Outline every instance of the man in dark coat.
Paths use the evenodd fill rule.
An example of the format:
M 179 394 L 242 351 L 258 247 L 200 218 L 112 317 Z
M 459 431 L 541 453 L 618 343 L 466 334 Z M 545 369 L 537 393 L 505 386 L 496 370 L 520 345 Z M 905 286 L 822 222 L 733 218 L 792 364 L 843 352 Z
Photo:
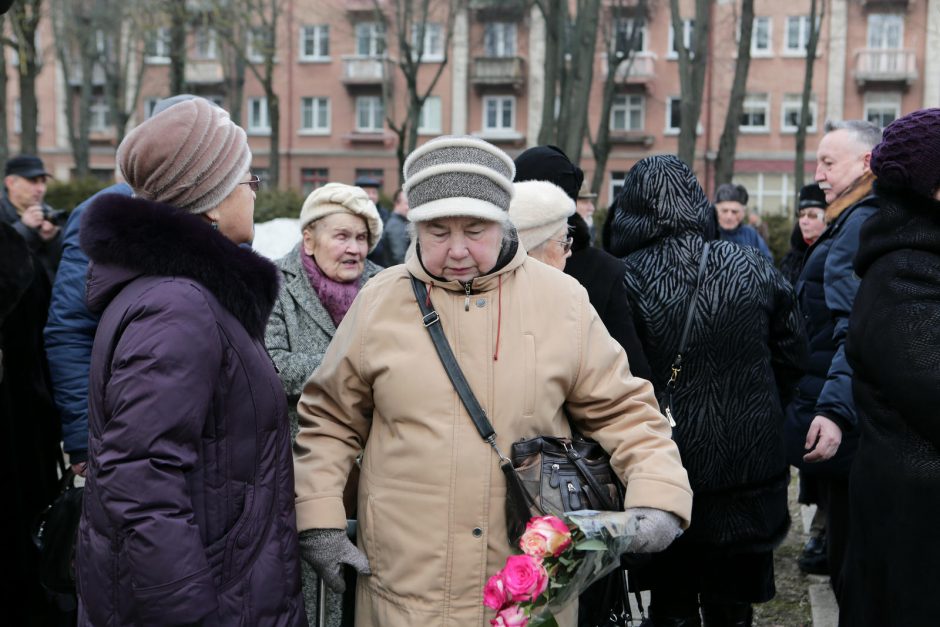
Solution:
M 576 212 L 568 219 L 569 231 L 573 239 L 570 256 L 567 260 L 564 271 L 577 280 L 588 292 L 589 299 L 612 337 L 617 340 L 627 353 L 632 374 L 649 380 L 652 374 L 634 325 L 633 314 L 627 299 L 623 283 L 624 266 L 622 261 L 607 253 L 591 246 L 591 237 L 587 222 Z M 564 190 L 569 197 L 576 201 L 583 182 L 583 171 L 571 162 L 560 148 L 550 145 L 533 147 L 525 151 L 515 159 L 516 171 L 514 182 L 538 180 L 551 182 Z
M 871 169 L 878 176 L 874 188 L 882 208 L 862 226 L 855 270 L 862 278 L 849 324 L 846 352 L 854 372 L 853 387 L 861 434 L 850 481 L 850 538 L 846 556 L 840 625 L 855 627 L 898 625 L 915 627 L 936 625 L 940 616 L 940 434 L 940 108 L 917 111 L 892 122 L 884 131 L 884 139 L 872 152 Z
M 804 473 L 818 478 L 818 497 L 826 515 L 828 561 L 833 589 L 839 600 L 843 560 L 848 534 L 848 475 L 857 445 L 857 420 L 852 394 L 852 370 L 845 357 L 844 345 L 851 311 L 859 284 L 852 265 L 858 246 L 859 232 L 863 223 L 877 211 L 877 200 L 871 193 L 873 177 L 869 165 L 872 147 L 880 140 L 880 129 L 865 120 L 826 124 L 826 133 L 818 146 L 816 180 L 824 191 L 828 205 L 826 212 L 828 227 L 807 251 L 803 268 L 796 287 L 810 348 L 810 357 L 806 374 L 800 381 L 793 401 L 787 410 L 786 431 L 789 461 Z
M 672 404 L 676 425 L 672 431 L 694 490 L 692 524 L 685 534 L 640 574 L 651 590 L 651 625 L 699 626 L 699 603 L 707 625 L 751 625 L 753 603 L 768 601 L 775 594 L 772 551 L 785 536 L 789 526 L 787 499 L 789 473 L 782 435 L 783 409 L 800 372 L 806 348 L 793 289 L 766 258 L 755 249 L 723 241 L 711 241 L 699 294 L 693 302 L 705 241 L 704 232 L 714 213 L 692 171 L 674 156 L 656 156 L 641 160 L 631 169 L 614 207 L 609 239 L 612 253 L 625 257 L 627 293 L 637 319 L 637 329 L 652 368 L 653 382 L 660 399 L 669 380 L 690 306 L 693 312 L 687 348 L 684 352 Z
M 61 227 L 57 224 L 65 212 L 57 212 L 44 202 L 47 178 L 51 175 L 45 170 L 42 160 L 36 156 L 23 154 L 9 159 L 5 165 L 4 192 L 0 200 L 0 220 L 12 225 L 25 240 L 33 253 L 37 256 L 51 284 L 61 255 Z

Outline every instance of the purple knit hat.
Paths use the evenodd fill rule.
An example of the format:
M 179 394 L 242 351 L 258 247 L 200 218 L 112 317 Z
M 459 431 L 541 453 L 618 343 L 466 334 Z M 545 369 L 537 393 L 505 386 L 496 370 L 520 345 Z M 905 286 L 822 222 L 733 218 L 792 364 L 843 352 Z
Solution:
M 933 197 L 940 186 L 940 108 L 930 108 L 916 111 L 894 121 L 884 129 L 882 142 L 873 149 L 870 167 L 878 180 L 894 187 L 907 188 L 921 196 Z

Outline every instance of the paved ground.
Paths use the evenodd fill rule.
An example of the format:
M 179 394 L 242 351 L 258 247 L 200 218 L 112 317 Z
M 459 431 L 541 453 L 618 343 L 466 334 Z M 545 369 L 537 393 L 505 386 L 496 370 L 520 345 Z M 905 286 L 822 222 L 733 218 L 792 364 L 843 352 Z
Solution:
M 838 607 L 829 582 L 829 578 L 825 576 L 810 575 L 806 577 L 812 582 L 809 586 L 809 596 L 812 612 L 813 627 L 837 627 L 839 614 Z M 808 537 L 810 525 L 816 506 L 801 506 L 801 516 L 804 535 Z

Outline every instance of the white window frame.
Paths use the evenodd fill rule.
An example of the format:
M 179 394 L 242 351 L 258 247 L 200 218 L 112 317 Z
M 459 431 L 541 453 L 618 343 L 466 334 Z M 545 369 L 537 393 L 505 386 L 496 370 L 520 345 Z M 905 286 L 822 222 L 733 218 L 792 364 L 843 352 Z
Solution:
M 108 132 L 111 126 L 110 119 L 110 108 L 106 96 L 102 95 L 96 95 L 91 97 L 89 105 L 89 132 L 94 133 L 104 133 Z
M 169 27 L 160 27 L 150 32 L 149 36 L 153 37 L 152 42 L 154 47 L 153 54 L 148 54 L 145 58 L 145 62 L 149 64 L 170 64 L 171 31 Z M 149 48 L 151 42 L 146 46 Z
M 768 133 L 770 129 L 771 98 L 769 93 L 747 93 L 744 98 L 742 110 L 742 116 L 749 114 L 749 107 L 751 107 L 756 114 L 762 111 L 764 118 L 764 124 L 760 126 L 739 124 L 739 132 L 743 134 L 755 134 Z
M 794 57 L 805 57 L 809 38 L 810 15 L 798 15 L 796 16 L 787 16 L 783 36 L 783 55 Z M 791 46 L 789 37 L 791 25 L 795 20 L 799 20 L 798 46 L 795 48 Z M 817 55 L 820 53 L 817 45 Z
M 802 99 L 802 94 L 784 94 L 781 103 L 781 116 L 780 127 L 781 133 L 795 133 L 799 128 L 795 125 L 789 125 L 787 120 L 789 111 L 796 109 L 797 117 L 801 111 Z M 818 118 L 817 100 L 815 94 L 810 94 L 809 109 L 812 123 L 806 126 L 806 133 L 813 133 L 817 132 Z
M 419 114 L 417 131 L 419 135 L 438 135 L 442 133 L 442 100 L 440 96 L 429 96 L 425 101 Z M 430 115 L 431 119 L 427 119 Z
M 871 49 L 882 50 L 898 50 L 904 48 L 904 15 L 891 13 L 873 13 L 868 15 L 866 37 L 866 46 Z M 886 36 L 886 29 L 891 26 L 897 27 L 898 42 L 896 46 L 887 47 L 882 45 L 883 41 Z M 874 41 L 875 31 L 876 27 L 881 29 L 881 36 L 878 41 Z
M 493 58 L 510 58 L 518 55 L 518 31 L 516 22 L 508 21 L 494 21 L 484 22 L 484 55 Z
M 355 101 L 355 130 L 359 133 L 380 133 L 384 131 L 384 105 L 380 96 L 358 96 Z M 365 112 L 369 118 L 369 125 L 364 125 L 360 124 L 360 118 L 363 108 L 369 109 Z M 375 124 L 378 119 L 378 125 Z
M 271 131 L 268 104 L 267 99 L 264 95 L 259 97 L 250 97 L 247 99 L 248 119 L 247 132 L 251 135 L 269 135 Z
M 873 110 L 879 110 L 879 115 L 883 112 L 892 107 L 894 108 L 894 120 L 902 115 L 902 94 L 899 92 L 866 92 L 864 97 L 863 112 L 863 119 L 869 120 Z
M 387 53 L 387 34 L 384 25 L 380 22 L 360 22 L 355 24 L 354 36 L 356 56 L 363 58 L 383 58 Z M 368 43 L 368 50 L 362 52 L 360 46 L 360 40 L 365 39 Z
M 331 102 L 329 97 L 319 96 L 309 96 L 301 98 L 300 114 L 301 114 L 299 134 L 304 135 L 328 135 L 331 131 Z M 326 121 L 325 125 L 317 124 L 325 110 L 325 115 Z M 308 124 L 308 115 L 310 124 Z
M 695 20 L 689 19 L 682 19 L 683 33 L 683 41 L 691 56 L 694 56 L 693 45 L 693 39 L 695 24 Z M 678 60 L 678 53 L 675 49 L 676 46 L 674 30 L 670 21 L 668 32 L 668 49 L 666 58 L 672 60 Z
M 444 31 L 441 23 L 433 22 L 424 22 L 424 44 L 423 53 L 421 58 L 421 62 L 439 62 L 443 61 L 444 55 Z M 419 21 L 412 24 L 411 43 L 414 54 L 417 55 L 417 41 L 421 24 Z
M 617 196 L 624 186 L 628 172 L 626 171 L 611 171 L 608 189 L 608 204 L 612 203 L 617 197 Z
M 193 55 L 193 59 L 201 61 L 215 61 L 218 57 L 217 35 L 215 30 L 207 26 L 203 26 L 194 30 Z
M 771 17 L 767 16 L 755 16 L 752 30 L 751 47 L 751 58 L 773 57 L 773 22 Z M 757 41 L 760 25 L 763 25 L 766 31 L 766 48 L 761 48 L 757 46 Z
M 612 131 L 623 132 L 631 132 L 642 131 L 645 127 L 645 97 L 641 94 L 617 94 L 614 97 L 611 107 L 609 123 L 609 128 Z M 615 117 L 618 113 L 622 114 L 624 122 L 622 126 L 615 125 Z M 638 114 L 639 120 L 638 125 L 630 124 L 634 113 Z
M 635 50 L 628 51 L 626 50 L 622 51 L 624 59 L 629 52 L 638 53 L 642 53 L 647 51 L 647 43 L 649 39 L 648 22 L 644 18 L 620 17 L 615 19 L 614 35 L 611 44 L 616 52 L 620 34 L 623 33 L 625 43 L 630 34 L 634 24 L 639 19 L 641 23 L 639 28 L 640 36 L 639 47 Z
M 680 131 L 680 126 L 678 125 L 672 126 L 672 111 L 674 102 L 678 103 L 681 102 L 681 97 L 675 96 L 671 96 L 666 99 L 664 134 L 667 135 L 678 135 Z M 681 110 L 679 114 L 681 121 Z
M 299 29 L 299 60 L 305 62 L 326 62 L 330 60 L 329 46 L 330 24 L 313 24 L 311 25 L 302 25 Z M 309 40 L 312 43 L 313 53 L 308 55 L 306 45 Z M 322 54 L 322 50 L 325 44 L 326 50 L 326 55 Z
M 258 40 L 264 41 L 266 34 L 263 27 L 254 27 L 247 30 L 247 42 L 245 55 L 250 63 L 263 63 L 265 59 L 263 50 L 258 50 Z
M 482 123 L 481 127 L 486 135 L 503 135 L 516 133 L 516 113 L 517 105 L 515 96 L 509 95 L 492 95 L 490 96 L 484 96 L 482 100 Z M 496 124 L 491 126 L 488 122 L 490 103 L 494 103 L 496 108 L 495 115 Z M 505 115 L 505 109 L 508 104 L 511 124 L 508 127 L 501 123 Z

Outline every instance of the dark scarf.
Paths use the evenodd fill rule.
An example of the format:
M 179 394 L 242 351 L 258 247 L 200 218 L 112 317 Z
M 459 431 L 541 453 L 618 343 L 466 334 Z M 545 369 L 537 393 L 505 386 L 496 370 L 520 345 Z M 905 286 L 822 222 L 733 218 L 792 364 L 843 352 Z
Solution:
M 358 280 L 346 283 L 342 283 L 327 277 L 317 265 L 312 255 L 307 255 L 301 245 L 300 254 L 302 264 L 312 287 L 316 293 L 321 303 L 329 314 L 334 323 L 338 327 L 361 288 Z

